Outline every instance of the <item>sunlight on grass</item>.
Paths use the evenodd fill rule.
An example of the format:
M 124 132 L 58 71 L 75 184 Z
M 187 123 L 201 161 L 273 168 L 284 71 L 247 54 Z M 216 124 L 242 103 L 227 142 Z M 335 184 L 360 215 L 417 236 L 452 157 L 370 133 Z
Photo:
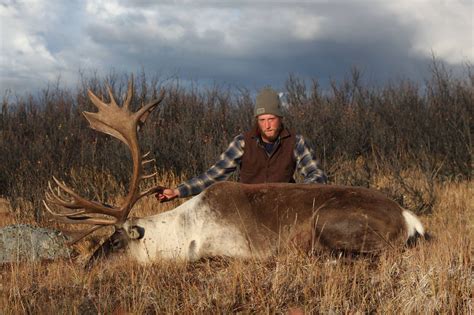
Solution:
M 48 262 L 25 264 L 2 265 L 0 308 L 6 313 L 116 313 L 228 313 L 232 312 L 285 313 L 289 310 L 302 310 L 306 313 L 322 312 L 353 313 L 357 312 L 400 313 L 472 313 L 471 289 L 472 277 L 470 250 L 472 243 L 472 224 L 474 216 L 469 182 L 463 183 L 448 183 L 436 185 L 437 200 L 432 214 L 420 217 L 433 238 L 432 242 L 422 242 L 413 248 L 383 253 L 378 259 L 360 258 L 338 259 L 327 254 L 314 257 L 295 251 L 273 257 L 265 261 L 218 258 L 191 263 L 179 263 L 163 262 L 146 267 L 138 265 L 125 257 L 111 261 L 104 262 L 89 271 L 83 269 L 81 260 Z M 169 210 L 179 203 L 160 204 L 152 197 L 140 201 L 133 213 L 135 217 Z M 100 239 L 101 235 L 92 237 L 95 241 L 83 246 L 80 254 L 87 256 Z M 166 184 L 175 185 L 182 179 L 170 174 L 162 177 Z M 120 203 L 120 198 L 116 196 L 115 201 Z

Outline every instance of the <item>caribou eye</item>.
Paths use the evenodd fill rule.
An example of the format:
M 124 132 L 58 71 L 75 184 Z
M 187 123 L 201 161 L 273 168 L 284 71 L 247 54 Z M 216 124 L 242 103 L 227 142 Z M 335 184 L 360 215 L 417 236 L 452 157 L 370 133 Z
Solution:
M 120 249 L 124 247 L 124 241 L 121 239 L 115 239 L 111 240 L 112 249 L 115 251 Z

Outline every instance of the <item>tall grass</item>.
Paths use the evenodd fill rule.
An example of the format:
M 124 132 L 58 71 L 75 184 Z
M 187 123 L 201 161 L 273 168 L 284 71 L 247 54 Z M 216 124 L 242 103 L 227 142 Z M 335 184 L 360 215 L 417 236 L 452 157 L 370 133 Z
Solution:
M 434 191 L 438 197 L 431 215 L 422 217 L 422 221 L 435 237 L 433 241 L 419 243 L 416 247 L 386 252 L 376 259 L 364 257 L 339 259 L 326 254 L 311 257 L 297 251 L 277 255 L 264 261 L 254 260 L 243 261 L 223 258 L 189 263 L 158 262 L 150 266 L 140 266 L 126 258 L 103 263 L 86 272 L 77 261 L 58 261 L 45 263 L 5 265 L 1 267 L 0 308 L 2 314 L 41 313 L 95 314 L 100 313 L 114 314 L 211 313 L 285 313 L 302 311 L 306 313 L 355 313 L 412 314 L 416 313 L 467 314 L 473 312 L 472 295 L 472 266 L 471 255 L 474 215 L 472 207 L 472 196 L 468 183 L 437 184 Z M 139 206 L 139 215 L 145 215 L 162 211 L 154 200 L 143 200 Z

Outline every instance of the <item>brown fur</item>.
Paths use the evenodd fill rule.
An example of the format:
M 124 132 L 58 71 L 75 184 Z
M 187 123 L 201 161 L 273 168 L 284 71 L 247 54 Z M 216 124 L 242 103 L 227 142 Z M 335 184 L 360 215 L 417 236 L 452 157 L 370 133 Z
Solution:
M 332 250 L 340 250 L 349 252 L 366 253 L 377 252 L 385 248 L 396 246 L 406 241 L 406 226 L 401 207 L 396 203 L 377 191 L 360 187 L 353 187 L 312 184 L 259 184 L 253 185 L 230 182 L 221 182 L 213 185 L 204 192 L 203 201 L 209 203 L 211 209 L 229 223 L 236 225 L 244 232 L 252 249 L 258 254 L 267 255 L 269 250 L 282 249 L 286 245 L 293 244 L 306 251 L 311 251 L 321 247 Z

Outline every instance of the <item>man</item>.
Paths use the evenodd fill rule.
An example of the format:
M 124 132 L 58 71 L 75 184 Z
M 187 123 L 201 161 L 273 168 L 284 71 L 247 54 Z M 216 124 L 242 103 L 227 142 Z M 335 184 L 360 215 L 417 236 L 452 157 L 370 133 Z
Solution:
M 178 197 L 186 197 L 198 194 L 213 183 L 225 180 L 239 167 L 240 171 L 240 182 L 253 184 L 271 182 L 295 182 L 293 176 L 296 169 L 303 175 L 305 183 L 326 183 L 327 178 L 315 159 L 313 153 L 301 135 L 297 135 L 284 127 L 282 121 L 283 117 L 280 99 L 277 93 L 270 88 L 264 88 L 257 97 L 255 110 L 256 124 L 253 129 L 234 138 L 225 152 L 221 155 L 220 160 L 204 173 L 181 184 L 176 189 L 166 189 L 156 195 L 160 202 L 168 201 Z

